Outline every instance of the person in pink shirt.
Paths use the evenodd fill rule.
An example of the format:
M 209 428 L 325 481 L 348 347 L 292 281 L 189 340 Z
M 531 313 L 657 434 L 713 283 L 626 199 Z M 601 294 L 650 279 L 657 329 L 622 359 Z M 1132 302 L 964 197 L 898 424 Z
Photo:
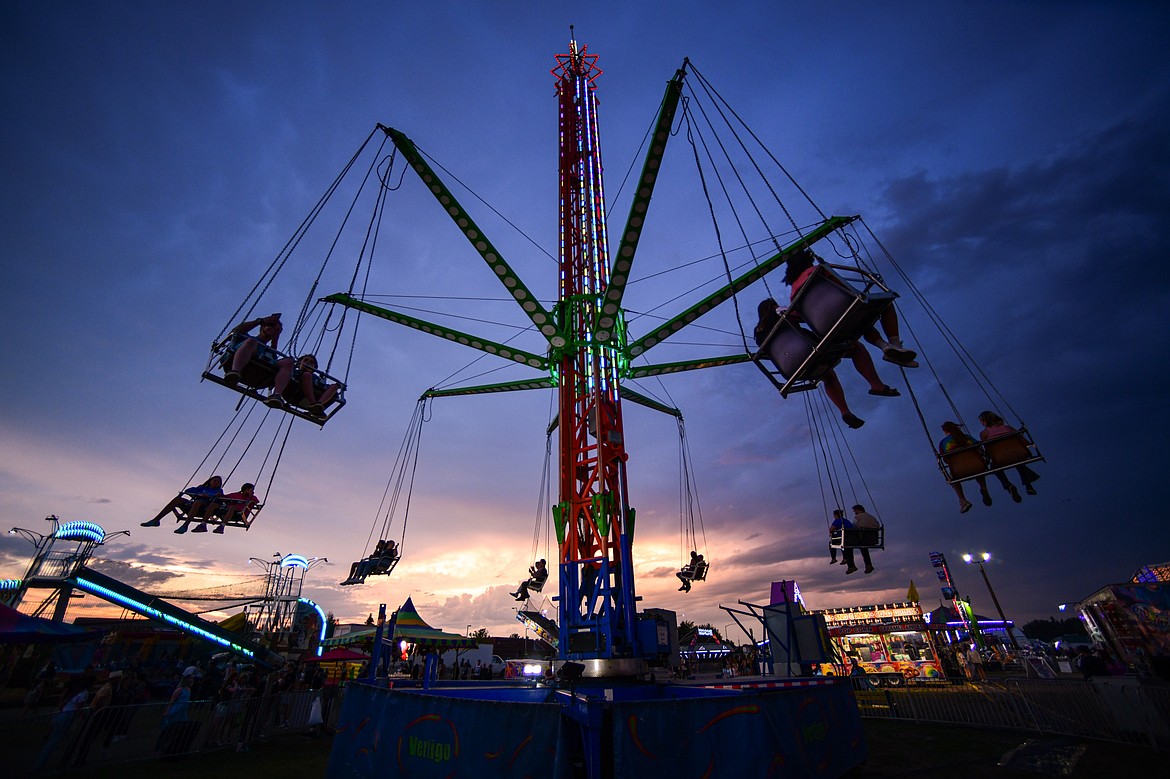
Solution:
M 254 483 L 244 483 L 240 491 L 226 494 L 218 500 L 211 503 L 203 514 L 202 522 L 192 531 L 198 533 L 207 532 L 209 522 L 220 524 L 213 532 L 217 534 L 223 534 L 228 523 L 235 521 L 242 521 L 247 524 L 249 519 L 259 504 L 259 500 L 254 493 Z
M 990 410 L 979 413 L 978 418 L 983 427 L 980 433 L 980 440 L 986 444 L 990 441 L 998 441 L 1006 450 L 1005 454 L 1009 462 L 1031 458 L 1031 452 L 1017 429 L 1006 424 L 1002 417 Z M 1040 476 L 1025 464 L 1021 464 L 1015 467 L 1025 491 L 1030 495 L 1038 494 L 1033 484 Z M 994 473 L 1004 488 L 1011 496 L 1013 501 L 1020 503 L 1022 499 L 1014 484 L 1009 480 L 1005 471 L 1001 470 Z M 993 465 L 998 464 L 999 457 L 987 447 Z

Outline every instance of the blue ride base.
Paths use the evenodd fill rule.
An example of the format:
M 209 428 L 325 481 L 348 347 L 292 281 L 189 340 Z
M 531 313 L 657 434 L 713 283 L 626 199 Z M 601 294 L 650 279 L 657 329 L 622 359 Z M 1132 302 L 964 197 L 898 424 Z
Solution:
M 864 762 L 867 752 L 860 717 L 848 679 L 770 680 L 756 687 L 744 679 L 736 690 L 666 683 L 606 684 L 602 680 L 582 679 L 574 690 L 545 687 L 472 686 L 393 690 L 353 683 L 346 692 L 328 768 L 329 779 L 387 777 L 445 777 L 567 779 L 652 776 L 729 778 L 760 777 L 837 777 Z

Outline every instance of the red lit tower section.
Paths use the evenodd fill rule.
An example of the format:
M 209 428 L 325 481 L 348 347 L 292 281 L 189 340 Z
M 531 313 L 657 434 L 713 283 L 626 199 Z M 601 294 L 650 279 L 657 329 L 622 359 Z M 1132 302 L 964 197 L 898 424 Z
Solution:
M 597 673 L 622 673 L 624 657 L 636 665 L 633 569 L 631 555 L 633 512 L 628 505 L 626 469 L 618 373 L 623 336 L 602 343 L 593 335 L 602 297 L 609 281 L 608 243 L 595 88 L 598 58 L 571 41 L 569 54 L 557 56 L 556 76 L 559 105 L 560 269 L 558 323 L 568 342 L 553 352 L 559 383 L 560 500 L 554 511 L 560 558 L 561 653 L 566 659 L 597 662 Z

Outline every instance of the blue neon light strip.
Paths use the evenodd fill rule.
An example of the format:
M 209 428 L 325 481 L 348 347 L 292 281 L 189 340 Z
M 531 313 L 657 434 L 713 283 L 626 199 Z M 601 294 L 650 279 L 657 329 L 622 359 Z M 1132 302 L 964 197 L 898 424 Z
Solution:
M 299 601 L 313 608 L 320 617 L 320 633 L 319 640 L 316 652 L 318 657 L 323 654 L 323 643 L 325 639 L 327 618 L 325 614 L 319 605 L 312 601 L 305 598 L 299 598 Z
M 283 567 L 299 567 L 307 569 L 309 566 L 308 561 L 304 556 L 295 554 L 289 554 L 282 559 L 280 565 Z
M 54 538 L 65 540 L 90 540 L 96 543 L 101 543 L 104 539 L 106 534 L 103 528 L 95 523 L 79 521 L 74 521 L 60 526 L 53 535 Z
M 75 580 L 79 587 L 112 602 L 122 605 L 138 613 L 173 625 L 184 631 L 221 645 L 233 651 L 250 658 L 255 656 L 254 652 L 182 619 L 166 614 L 159 610 L 127 596 L 121 594 L 78 576 Z
M 23 579 L 4 579 L 0 581 L 0 590 L 6 590 L 19 589 L 22 584 Z

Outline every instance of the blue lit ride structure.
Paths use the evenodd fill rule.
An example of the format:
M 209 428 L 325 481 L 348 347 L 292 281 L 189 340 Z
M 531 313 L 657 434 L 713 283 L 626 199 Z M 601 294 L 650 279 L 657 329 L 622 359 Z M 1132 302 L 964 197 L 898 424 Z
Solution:
M 747 362 L 752 354 L 634 367 L 631 361 L 850 220 L 830 216 L 764 261 L 692 307 L 633 342 L 628 339 L 622 300 L 686 77 L 686 64 L 667 85 L 614 260 L 610 261 L 596 96 L 597 58 L 571 40 L 568 54 L 556 56 L 560 141 L 559 298 L 553 310 L 547 310 L 511 268 L 410 139 L 396 129 L 379 126 L 548 343 L 542 354 L 460 332 L 339 293 L 324 299 L 547 372 L 545 376 L 516 382 L 428 392 L 428 397 L 546 388 L 559 391 L 559 500 L 552 510 L 559 550 L 559 666 L 555 679 L 540 685 L 467 688 L 424 681 L 422 690 L 384 689 L 373 676 L 348 690 L 329 768 L 330 777 L 379 776 L 577 777 L 642 776 L 655 771 L 708 776 L 838 776 L 863 761 L 865 753 L 858 712 L 848 683 L 812 679 L 770 684 L 771 689 L 720 689 L 654 680 L 648 661 L 670 651 L 673 613 L 637 609 L 633 560 L 635 510 L 628 503 L 627 455 L 621 404 L 626 400 L 677 416 L 678 412 L 623 386 L 621 380 Z
M 266 592 L 246 608 L 248 622 L 255 630 L 248 636 L 223 628 L 164 599 L 147 593 L 88 566 L 97 549 L 110 539 L 130 533 L 123 531 L 108 534 L 99 524 L 83 521 L 63 522 L 51 515 L 52 530 L 45 534 L 22 528 L 13 528 L 10 532 L 25 538 L 36 547 L 33 558 L 22 579 L 0 580 L 0 600 L 15 608 L 34 590 L 48 592 L 32 612 L 38 617 L 52 608 L 52 620 L 62 621 L 74 592 L 89 594 L 217 646 L 261 667 L 270 668 L 284 664 L 284 658 L 273 648 L 287 648 L 292 642 L 298 612 L 313 611 L 320 626 L 317 644 L 324 636 L 325 616 L 318 605 L 300 597 L 304 574 L 321 560 L 300 555 L 278 555 L 274 561 L 258 561 L 266 567 Z

